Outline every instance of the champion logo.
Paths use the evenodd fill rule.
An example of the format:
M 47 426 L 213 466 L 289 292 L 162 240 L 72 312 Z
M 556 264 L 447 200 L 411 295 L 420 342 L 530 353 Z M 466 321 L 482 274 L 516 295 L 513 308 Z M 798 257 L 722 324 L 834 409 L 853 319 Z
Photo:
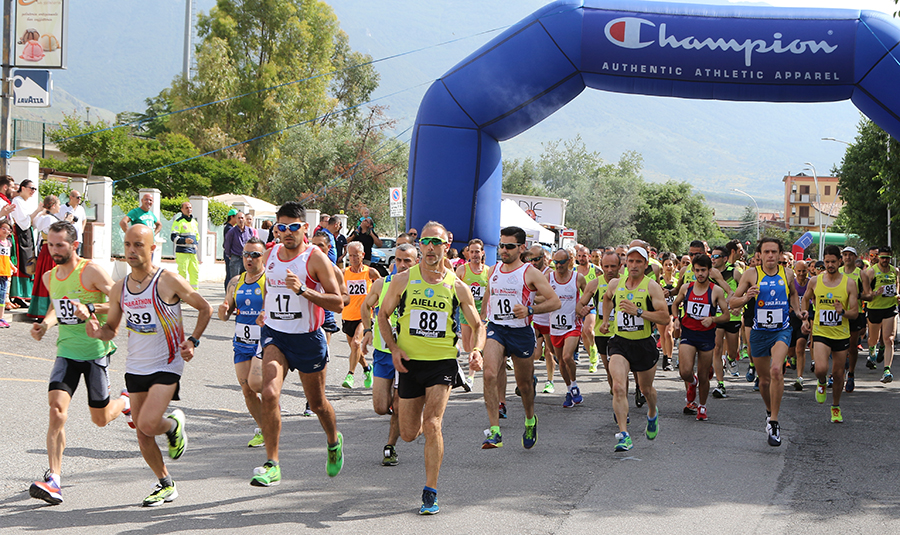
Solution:
M 605 36 L 613 43 L 624 48 L 637 49 L 644 48 L 654 43 L 653 41 L 642 42 L 640 34 L 642 25 L 656 26 L 653 22 L 643 19 L 632 17 L 625 17 L 612 20 L 605 26 Z

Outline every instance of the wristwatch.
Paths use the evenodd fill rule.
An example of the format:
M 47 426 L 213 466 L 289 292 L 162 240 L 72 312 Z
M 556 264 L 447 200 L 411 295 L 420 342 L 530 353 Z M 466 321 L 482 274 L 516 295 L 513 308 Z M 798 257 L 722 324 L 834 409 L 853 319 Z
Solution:
M 644 312 L 645 311 L 641 308 L 638 308 L 637 311 L 637 316 L 640 317 L 641 317 Z
M 88 303 L 86 306 L 86 307 L 89 312 L 89 314 L 93 315 L 95 312 L 95 307 L 93 303 Z
M 308 287 L 302 283 L 301 284 L 299 290 L 295 293 L 298 295 L 303 295 L 308 289 Z
M 368 328 L 363 330 L 363 334 L 369 333 L 374 331 L 373 330 L 372 328 Z
M 199 346 L 200 345 L 200 341 L 196 338 L 192 336 L 189 336 L 188 339 L 191 343 L 192 342 L 195 348 Z

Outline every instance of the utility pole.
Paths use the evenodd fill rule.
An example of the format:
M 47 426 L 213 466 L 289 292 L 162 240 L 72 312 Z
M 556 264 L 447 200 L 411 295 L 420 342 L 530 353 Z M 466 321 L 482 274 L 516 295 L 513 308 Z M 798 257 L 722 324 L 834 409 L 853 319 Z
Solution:
M 3 9 L 2 80 L 0 82 L 0 117 L 0 175 L 8 175 L 8 159 L 12 156 L 10 140 L 12 127 L 11 104 L 12 93 L 10 83 L 11 73 L 10 68 L 11 50 L 11 23 L 13 0 L 3 0 Z
M 185 0 L 185 18 L 184 41 L 183 76 L 186 81 L 190 80 L 192 28 L 192 0 Z

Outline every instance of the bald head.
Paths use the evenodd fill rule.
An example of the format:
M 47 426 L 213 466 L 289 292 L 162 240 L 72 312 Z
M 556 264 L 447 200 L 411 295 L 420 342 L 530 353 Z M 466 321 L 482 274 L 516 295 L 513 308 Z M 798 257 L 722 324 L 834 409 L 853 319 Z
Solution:
M 140 269 L 146 271 L 151 268 L 152 253 L 155 248 L 153 230 L 145 225 L 133 225 L 125 233 L 123 240 L 124 250 L 127 263 L 134 269 Z

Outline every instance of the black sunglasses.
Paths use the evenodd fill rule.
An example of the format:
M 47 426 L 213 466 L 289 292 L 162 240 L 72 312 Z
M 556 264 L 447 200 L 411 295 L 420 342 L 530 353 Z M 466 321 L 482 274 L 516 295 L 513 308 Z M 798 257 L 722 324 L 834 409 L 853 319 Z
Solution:
M 512 250 L 517 248 L 521 245 L 525 245 L 522 243 L 503 243 L 499 244 L 500 248 L 508 250 Z
M 243 257 L 257 258 L 262 257 L 264 253 L 256 251 L 246 251 L 242 253 Z

